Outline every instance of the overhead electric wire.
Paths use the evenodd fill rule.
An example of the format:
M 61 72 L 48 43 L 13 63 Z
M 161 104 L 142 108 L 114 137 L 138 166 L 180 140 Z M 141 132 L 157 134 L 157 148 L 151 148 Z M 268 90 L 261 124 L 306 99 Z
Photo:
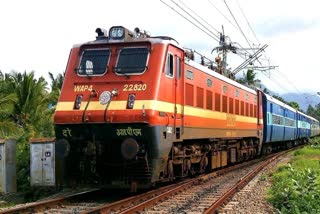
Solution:
M 214 7 L 220 14 L 221 15 L 236 29 L 238 29 L 224 14 L 209 0 L 208 1 L 212 7 Z
M 185 13 L 189 16 L 189 18 L 185 15 L 178 11 L 167 3 L 162 0 L 159 0 L 165 5 L 170 8 L 182 17 L 188 21 L 200 30 L 218 42 L 220 38 L 207 27 L 209 27 L 219 33 L 216 29 L 201 17 L 193 10 L 180 0 L 178 0 L 182 5 L 194 14 L 197 18 L 196 18 L 179 5 L 179 4 L 172 0 L 171 1 Z M 260 60 L 256 59 L 262 56 L 262 55 L 258 53 L 265 52 L 263 46 L 260 50 L 256 52 L 251 55 L 248 51 L 249 50 L 253 51 L 257 48 L 253 48 L 250 43 L 251 42 L 244 33 L 238 22 L 227 3 L 226 0 L 222 0 L 226 6 L 238 27 L 235 26 L 219 9 L 208 0 L 211 6 L 213 6 L 231 25 L 241 32 L 242 36 L 243 36 L 251 49 L 243 48 L 238 44 L 238 46 L 242 48 L 237 50 L 242 50 L 250 54 L 248 59 L 245 60 L 241 65 L 236 68 L 233 72 L 238 72 L 243 69 L 250 63 L 251 63 L 255 60 Z M 261 70 L 253 66 L 256 70 L 260 70 L 262 74 L 268 78 L 272 84 L 276 84 L 285 91 L 288 89 L 283 87 L 283 82 L 280 83 L 278 82 L 279 78 L 274 78 L 274 76 L 266 76 L 266 70 L 262 68 Z M 250 29 L 258 43 L 260 43 L 254 31 L 243 10 L 237 0 L 238 6 Z M 281 72 L 279 70 L 274 74 L 278 75 L 282 75 L 286 82 L 293 86 L 298 93 L 301 94 L 300 90 Z M 275 68 L 279 66 L 266 66 L 270 69 Z M 198 18 L 207 25 L 206 26 L 197 19 Z M 191 17 L 194 21 L 190 20 Z M 260 59 L 263 60 L 269 60 L 267 59 Z M 242 53 L 237 53 L 240 54 Z
M 252 48 L 252 47 L 246 36 L 242 30 L 242 29 L 239 24 L 231 10 L 225 0 L 222 1 L 225 3 L 225 4 L 230 13 L 238 27 L 238 28 L 243 36 L 247 42 L 250 48 Z
M 187 14 L 198 23 L 206 30 L 209 32 L 218 39 L 220 39 L 219 36 L 218 34 L 218 36 L 209 29 L 193 16 L 183 8 L 176 2 L 173 0 L 169 0 L 172 2 L 183 11 Z M 195 13 L 195 12 L 186 6 L 186 7 L 194 13 Z M 219 33 L 219 31 L 215 29 L 214 30 Z M 186 5 L 182 3 L 184 6 Z M 196 15 L 199 17 L 197 14 Z
M 242 9 L 238 0 L 237 0 L 237 4 L 239 8 L 247 23 L 249 27 L 249 28 L 253 34 L 259 45 L 260 43 L 253 29 L 246 16 Z
M 289 77 L 279 70 L 279 71 L 275 73 L 277 75 L 281 78 L 285 79 L 299 94 L 302 94 L 302 92 L 293 84 L 289 78 Z
M 253 61 L 258 59 L 261 55 L 259 55 L 264 49 L 268 47 L 268 45 L 265 45 L 262 47 L 257 51 L 253 54 L 246 60 L 236 68 L 232 71 L 232 74 L 236 74 L 240 71 L 250 63 L 254 62 Z
M 267 77 L 270 81 L 270 83 L 275 85 L 276 86 L 281 88 L 285 90 L 284 91 L 288 90 L 282 85 L 284 84 L 280 84 L 276 79 L 271 79 L 271 76 L 267 76 L 269 75 L 265 74 L 265 71 L 260 72 Z M 267 89 L 271 90 L 268 88 L 267 88 Z
M 189 7 L 180 0 L 177 0 L 182 4 L 188 9 L 195 15 L 199 18 L 214 30 L 219 34 L 220 34 L 220 32 L 205 20 L 201 17 Z
M 174 8 L 162 0 L 159 0 L 168 7 L 170 8 L 182 17 L 188 21 L 200 30 L 218 42 L 219 42 L 219 37 L 216 35 L 210 30 L 206 27 L 205 28 L 207 31 L 206 31 L 189 19 L 185 16 L 179 12 Z M 178 6 L 178 7 L 192 18 L 197 22 L 201 24 L 203 27 L 203 24 L 202 24 L 195 18 L 189 13 L 185 10 L 182 7 L 172 0 L 170 1 L 172 2 Z M 208 30 L 209 32 L 207 32 Z
M 303 94 L 283 73 L 278 69 L 277 68 L 278 72 L 273 72 L 275 73 L 271 76 L 267 76 L 269 75 L 265 74 L 265 71 L 260 72 L 267 77 L 270 81 L 270 83 L 276 86 L 277 87 L 281 88 L 284 92 L 288 91 L 288 88 L 284 86 L 284 82 L 288 83 L 288 84 L 293 86 L 297 92 L 297 96 L 298 96 L 304 99 L 307 98 Z M 285 81 L 281 81 L 281 80 L 283 77 Z M 277 76 L 279 77 L 274 77 Z M 280 83 L 279 81 L 280 78 Z M 274 88 L 273 86 L 272 88 Z
M 233 24 L 227 17 L 227 16 L 222 13 L 210 0 L 208 0 L 209 4 L 217 10 L 228 22 L 244 36 L 248 43 L 250 47 L 250 51 L 251 49 L 253 52 L 254 47 L 253 49 L 249 42 L 247 38 L 242 31 L 241 27 L 239 25 L 236 20 L 235 21 L 238 25 L 238 27 Z M 233 44 L 237 44 L 241 49 L 239 50 L 243 50 L 250 55 L 248 56 L 252 55 L 251 54 L 248 49 L 243 48 L 240 44 L 236 43 Z M 228 9 L 231 14 L 233 15 L 229 7 L 227 6 Z M 258 61 L 260 64 L 262 63 L 258 60 Z M 234 20 L 236 18 L 233 16 Z M 241 56 L 240 54 L 239 56 Z

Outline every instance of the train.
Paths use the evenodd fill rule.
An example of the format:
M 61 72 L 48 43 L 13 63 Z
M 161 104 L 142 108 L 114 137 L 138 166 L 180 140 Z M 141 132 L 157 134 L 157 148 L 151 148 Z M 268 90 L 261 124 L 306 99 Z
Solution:
M 151 36 L 147 32 L 137 28 L 132 31 L 122 26 L 114 26 L 107 30 L 97 27 L 95 40 L 73 46 L 70 52 L 60 96 L 56 108 L 54 119 L 57 149 L 62 158 L 61 167 L 64 185 L 89 184 L 109 188 L 119 188 L 138 189 L 149 188 L 157 184 L 203 173 L 248 160 L 299 144 L 307 142 L 310 138 L 320 134 L 319 121 L 293 108 L 258 89 L 243 85 L 223 75 L 219 67 L 196 62 L 193 50 L 183 48 L 175 39 L 167 36 Z

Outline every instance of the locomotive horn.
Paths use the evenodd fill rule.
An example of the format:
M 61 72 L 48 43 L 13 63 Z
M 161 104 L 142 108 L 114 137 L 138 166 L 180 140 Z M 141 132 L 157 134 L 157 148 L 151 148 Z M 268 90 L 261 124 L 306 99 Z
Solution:
M 95 32 L 98 34 L 96 38 L 98 40 L 107 39 L 108 37 L 107 38 L 108 33 L 107 30 L 106 30 L 102 28 L 96 28 Z

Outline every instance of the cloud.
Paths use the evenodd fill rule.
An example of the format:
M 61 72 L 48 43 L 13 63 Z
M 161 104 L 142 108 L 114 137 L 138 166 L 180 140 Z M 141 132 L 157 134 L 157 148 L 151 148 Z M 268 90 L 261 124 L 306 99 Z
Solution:
M 255 27 L 256 31 L 261 35 L 265 37 L 277 36 L 281 34 L 288 33 L 294 33 L 307 30 L 318 27 L 319 26 L 319 22 L 318 20 L 310 19 L 304 19 L 297 17 L 277 17 L 266 21 L 262 23 L 257 23 Z

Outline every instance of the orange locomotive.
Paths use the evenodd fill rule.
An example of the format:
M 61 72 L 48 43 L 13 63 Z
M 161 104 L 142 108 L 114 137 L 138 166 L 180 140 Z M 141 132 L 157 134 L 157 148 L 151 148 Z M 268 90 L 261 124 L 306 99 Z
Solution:
M 132 187 L 146 188 L 156 183 L 210 170 L 255 157 L 260 153 L 262 144 L 262 104 L 260 92 L 253 90 L 227 78 L 207 67 L 196 63 L 190 53 L 179 46 L 175 40 L 169 37 L 152 37 L 138 29 L 132 32 L 120 26 L 110 28 L 108 36 L 105 30 L 97 29 L 98 36 L 95 41 L 77 45 L 72 48 L 66 70 L 64 82 L 54 118 L 58 148 L 62 148 L 64 157 L 64 176 L 68 184 L 75 182 L 97 184 L 102 186 L 127 188 Z

